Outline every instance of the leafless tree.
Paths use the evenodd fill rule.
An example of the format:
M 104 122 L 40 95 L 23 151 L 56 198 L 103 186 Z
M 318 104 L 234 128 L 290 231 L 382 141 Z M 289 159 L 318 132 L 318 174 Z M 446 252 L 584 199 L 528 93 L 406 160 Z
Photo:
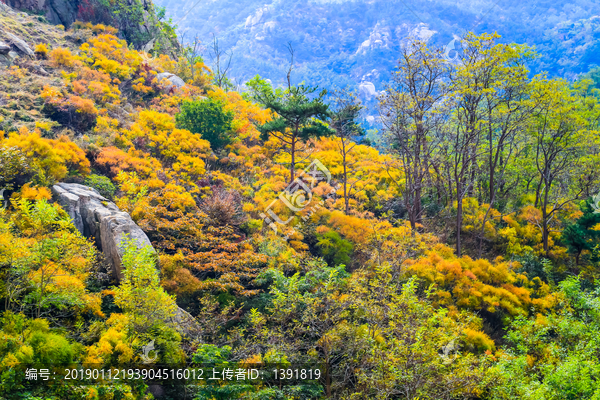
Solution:
M 335 132 L 339 140 L 337 144 L 339 151 L 342 156 L 343 176 L 342 174 L 343 193 L 345 205 L 344 208 L 346 214 L 350 213 L 349 199 L 355 188 L 355 186 L 361 179 L 359 178 L 349 179 L 349 173 L 354 167 L 356 162 L 349 159 L 350 154 L 357 144 L 354 140 L 363 133 L 362 127 L 356 122 L 363 108 L 364 108 L 355 94 L 344 90 L 337 90 L 333 92 L 333 100 L 331 106 L 332 115 L 330 125 Z
M 224 51 L 220 48 L 218 38 L 213 33 L 213 45 L 210 54 L 212 59 L 214 80 L 217 86 L 226 90 L 230 89 L 232 85 L 227 76 L 230 69 L 233 55 L 233 51 Z
M 191 41 L 187 42 L 185 40 L 185 33 L 182 33 L 180 42 L 181 44 L 181 54 L 188 64 L 189 64 L 191 73 L 193 79 L 195 75 L 195 65 L 201 58 L 201 54 L 205 49 L 198 35 L 195 35 Z

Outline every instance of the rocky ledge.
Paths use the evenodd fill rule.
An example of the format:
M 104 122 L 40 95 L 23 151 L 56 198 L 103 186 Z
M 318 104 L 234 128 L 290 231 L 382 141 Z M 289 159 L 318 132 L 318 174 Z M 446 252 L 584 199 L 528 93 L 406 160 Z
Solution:
M 147 236 L 131 218 L 128 213 L 120 211 L 116 205 L 102 196 L 94 189 L 83 185 L 70 183 L 60 183 L 52 187 L 53 194 L 58 202 L 71 217 L 76 228 L 86 237 L 94 239 L 97 247 L 102 251 L 111 266 L 113 274 L 117 281 L 122 277 L 121 261 L 124 252 L 120 242 L 127 237 L 132 241 L 138 249 L 147 246 L 153 247 Z M 170 321 L 177 329 L 181 333 L 189 337 L 197 337 L 201 331 L 200 327 L 194 317 L 178 306 L 176 313 Z
M 58 202 L 71 217 L 76 228 L 86 237 L 94 239 L 97 247 L 102 251 L 112 268 L 113 276 L 118 280 L 122 279 L 121 260 L 124 252 L 121 243 L 127 236 L 139 248 L 152 245 L 146 234 L 141 229 L 131 218 L 128 213 L 120 211 L 116 205 L 102 196 L 94 189 L 83 185 L 70 183 L 60 183 L 53 186 L 52 190 Z

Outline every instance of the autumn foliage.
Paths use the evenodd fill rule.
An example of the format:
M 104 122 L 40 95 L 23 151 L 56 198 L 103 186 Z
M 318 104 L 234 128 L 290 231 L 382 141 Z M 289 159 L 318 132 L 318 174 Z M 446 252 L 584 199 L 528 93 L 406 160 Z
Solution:
M 467 37 L 473 57 L 456 76 L 447 103 L 481 90 L 481 97 L 501 103 L 487 121 L 500 131 L 512 109 L 495 90 L 529 90 L 522 107 L 542 108 L 577 131 L 555 151 L 577 168 L 572 188 L 561 169 L 562 182 L 546 182 L 534 163 L 507 153 L 498 189 L 486 159 L 470 160 L 475 148 L 459 149 L 446 135 L 479 132 L 479 125 L 464 130 L 459 111 L 413 114 L 414 106 L 431 100 L 399 91 L 390 97 L 397 116 L 405 116 L 404 125 L 389 124 L 381 145 L 374 146 L 362 136 L 342 135 L 324 93 L 312 99 L 308 87 L 277 88 L 258 77 L 251 82 L 255 97 L 217 86 L 212 70 L 201 60 L 135 51 L 111 26 L 77 22 L 78 46 L 37 44 L 35 61 L 49 70 L 53 78 L 36 83 L 36 121 L 0 131 L 0 183 L 9 202 L 0 211 L 0 297 L 5 305 L 0 334 L 10 345 L 0 345 L 0 373 L 41 361 L 124 367 L 139 362 L 141 347 L 152 340 L 160 351 L 160 363 L 216 360 L 238 366 L 257 364 L 325 364 L 330 367 L 322 380 L 285 389 L 255 385 L 227 398 L 319 398 L 503 398 L 500 393 L 521 393 L 510 385 L 509 370 L 519 370 L 524 384 L 533 387 L 534 366 L 543 364 L 543 375 L 574 355 L 570 347 L 562 354 L 556 341 L 569 341 L 563 324 L 596 317 L 595 292 L 583 293 L 580 287 L 593 287 L 600 258 L 592 200 L 594 151 L 583 151 L 573 143 L 585 135 L 598 144 L 597 132 L 586 122 L 596 117 L 596 99 L 579 88 L 535 78 L 529 81 L 514 61 L 526 53 L 523 48 L 492 47 L 495 36 Z M 154 247 L 141 249 L 123 241 L 123 280 L 118 284 L 103 273 L 106 262 L 92 243 L 77 231 L 66 211 L 52 201 L 51 185 L 63 180 L 94 186 L 140 226 Z M 532 113 L 526 124 L 515 126 L 522 152 L 554 146 L 546 135 L 565 133 Z M 145 398 L 145 383 L 141 380 L 110 388 L 100 385 L 87 388 L 81 398 Z M 436 55 L 421 48 L 421 58 L 404 67 L 444 69 Z M 188 385 L 201 398 L 224 398 L 224 386 Z M 315 159 L 326 169 L 327 178 L 310 187 L 310 171 L 302 172 Z M 178 74 L 187 84 L 178 89 L 156 79 L 163 71 Z M 2 79 L 17 83 L 32 78 L 26 68 L 14 67 Z M 494 89 L 485 91 L 469 79 L 494 72 Z M 0 396 L 24 385 L 13 375 L 0 383 Z M 190 338 L 175 321 L 188 312 L 196 330 Z M 478 151 L 506 151 L 491 135 L 487 144 L 479 137 Z M 489 371 L 506 385 L 492 395 L 494 385 L 485 382 Z M 85 1 L 80 11 L 87 15 L 95 10 Z M 579 341 L 590 337 L 579 324 Z M 451 175 L 462 167 L 472 175 Z M 506 348 L 506 339 L 521 347 Z M 547 351 L 540 343 L 556 346 Z M 576 152 L 582 163 L 572 162 Z

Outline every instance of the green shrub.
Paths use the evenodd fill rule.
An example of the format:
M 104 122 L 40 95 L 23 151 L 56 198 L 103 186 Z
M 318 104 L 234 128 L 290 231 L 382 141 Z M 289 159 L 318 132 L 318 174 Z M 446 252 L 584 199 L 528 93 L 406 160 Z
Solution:
M 334 267 L 340 265 L 348 265 L 351 261 L 350 255 L 353 253 L 353 244 L 347 240 L 343 239 L 336 231 L 329 231 L 317 236 L 318 240 L 317 244 L 320 254 L 330 266 Z
M 6 189 L 10 190 L 17 189 L 27 182 L 32 180 L 33 170 L 25 155 L 17 147 L 0 147 L 0 189 Z
M 188 130 L 201 135 L 203 139 L 209 141 L 213 150 L 222 148 L 231 143 L 232 139 L 231 134 L 232 124 L 234 117 L 232 112 L 225 111 L 221 102 L 208 98 L 197 101 L 186 101 L 182 103 L 180 111 L 176 116 L 176 121 L 179 128 Z
M 103 196 L 111 200 L 115 194 L 116 188 L 109 178 L 105 176 L 101 175 L 92 174 L 84 179 L 84 185 L 91 187 L 97 190 Z

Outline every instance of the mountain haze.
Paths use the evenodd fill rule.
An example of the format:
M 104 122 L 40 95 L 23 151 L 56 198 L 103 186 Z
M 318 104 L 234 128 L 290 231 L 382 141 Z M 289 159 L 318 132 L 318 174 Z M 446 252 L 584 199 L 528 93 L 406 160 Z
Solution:
M 429 1 L 406 1 L 356 0 L 322 1 L 290 0 L 261 1 L 255 0 L 236 1 L 158 0 L 157 5 L 165 7 L 186 41 L 197 35 L 207 48 L 203 55 L 210 62 L 210 48 L 213 33 L 219 40 L 221 48 L 234 52 L 230 74 L 239 85 L 258 73 L 278 83 L 283 83 L 289 62 L 288 43 L 295 49 L 295 80 L 327 87 L 351 85 L 359 88 L 364 100 L 371 100 L 381 90 L 395 64 L 401 43 L 409 37 L 419 37 L 436 46 L 446 46 L 454 39 L 469 31 L 477 33 L 496 32 L 501 35 L 504 42 L 526 43 L 535 47 L 540 56 L 529 66 L 535 74 L 547 70 L 550 75 L 572 80 L 599 63 L 600 39 L 600 3 L 591 0 L 575 1 L 548 1 L 526 2 L 513 0 L 498 2 L 488 0 L 468 1 L 435 0 Z

